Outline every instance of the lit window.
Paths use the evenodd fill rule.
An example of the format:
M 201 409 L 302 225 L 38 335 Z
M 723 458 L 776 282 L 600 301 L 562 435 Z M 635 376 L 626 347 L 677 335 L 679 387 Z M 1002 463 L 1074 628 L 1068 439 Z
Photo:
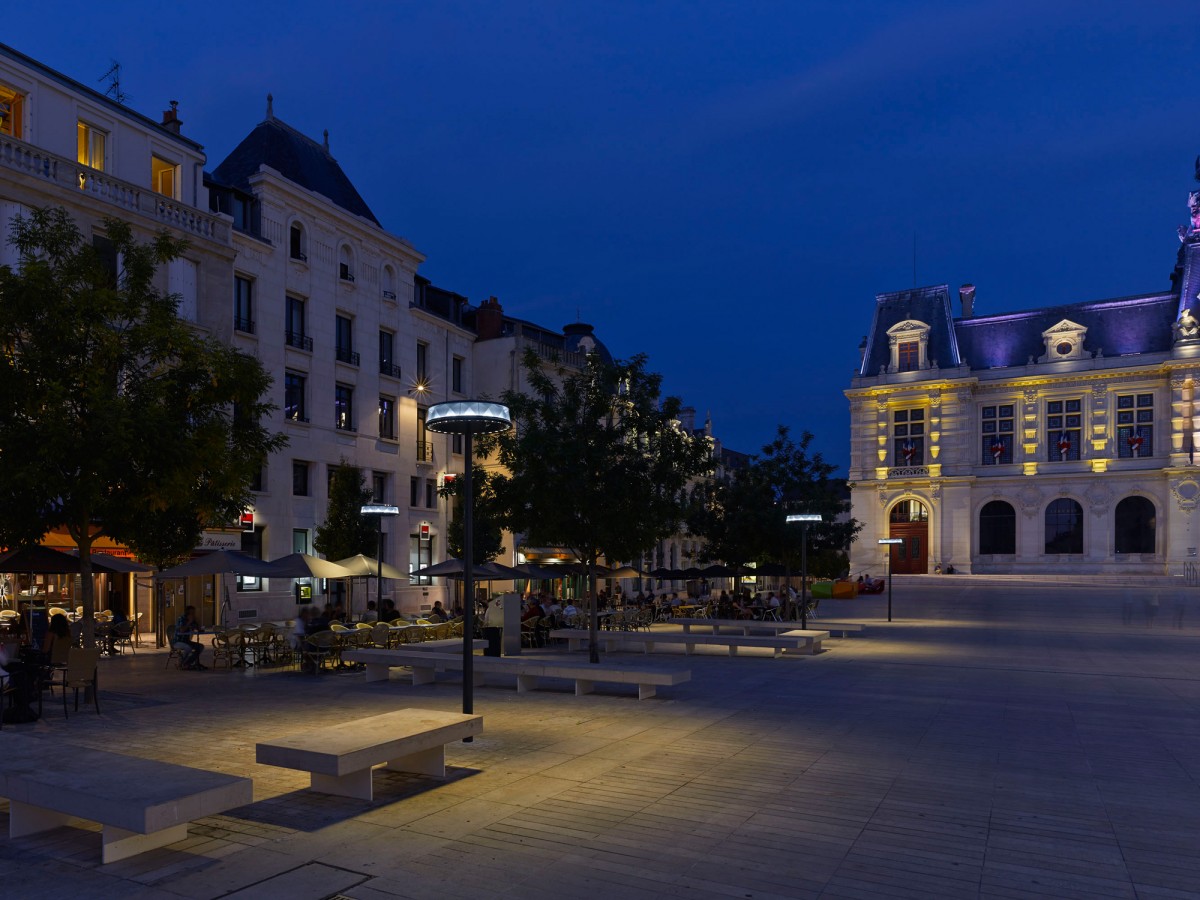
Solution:
M 77 142 L 78 150 L 77 161 L 82 165 L 101 171 L 105 170 L 106 152 L 106 133 L 80 120 L 77 126 Z
M 909 409 L 907 410 L 896 410 L 893 415 L 893 443 L 894 449 L 893 466 L 923 466 L 925 425 L 923 409 Z
M 0 84 L 0 134 L 20 139 L 23 134 L 23 120 L 24 96 Z
M 1013 463 L 1014 422 L 1014 405 L 1000 405 L 998 406 L 985 406 L 981 408 L 982 465 L 996 465 Z
M 919 342 L 915 341 L 911 342 L 903 342 L 898 345 L 898 370 L 903 372 L 917 370 L 919 366 Z
M 1046 436 L 1048 443 L 1048 461 L 1080 460 L 1082 417 L 1082 400 L 1078 399 L 1048 401 L 1046 405 Z
M 304 375 L 293 372 L 285 372 L 285 391 L 284 414 L 288 420 L 300 422 L 307 422 L 305 403 L 305 387 L 306 379 Z
M 379 417 L 379 438 L 396 439 L 395 399 L 387 396 L 380 396 L 378 413 Z
M 350 385 L 339 384 L 335 385 L 335 426 L 338 430 L 349 431 L 355 431 L 353 408 L 353 389 Z
M 1119 458 L 1149 457 L 1153 455 L 1154 394 L 1121 395 L 1117 396 L 1117 449 Z
M 158 193 L 173 199 L 179 199 L 178 188 L 178 166 L 156 156 L 152 156 L 152 189 Z

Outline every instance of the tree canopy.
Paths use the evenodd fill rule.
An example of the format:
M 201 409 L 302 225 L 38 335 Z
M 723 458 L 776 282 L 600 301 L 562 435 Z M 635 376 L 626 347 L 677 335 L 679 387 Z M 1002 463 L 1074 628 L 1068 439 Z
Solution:
M 474 531 L 472 549 L 473 563 L 477 565 L 492 560 L 503 551 L 503 527 L 502 512 L 498 506 L 493 474 L 479 465 L 479 451 L 476 443 L 474 455 L 478 458 L 473 473 L 472 483 L 474 496 L 473 515 Z M 456 478 L 441 489 L 440 496 L 457 499 L 447 530 L 447 550 L 452 557 L 462 559 L 465 553 L 464 535 L 465 489 L 465 478 Z
M 271 407 L 263 398 L 272 380 L 257 360 L 204 336 L 177 315 L 177 299 L 155 287 L 161 268 L 182 254 L 187 246 L 164 231 L 145 244 L 137 241 L 127 223 L 106 219 L 104 240 L 92 242 L 62 208 L 46 208 L 14 219 L 11 240 L 21 257 L 18 268 L 0 267 L 0 496 L 7 514 L 0 520 L 0 542 L 10 546 L 38 542 L 51 528 L 64 527 L 80 550 L 86 640 L 91 643 L 94 602 L 89 553 L 95 539 L 105 534 L 162 563 L 186 554 L 207 524 L 233 522 L 251 500 L 249 485 L 270 454 L 285 442 L 262 424 Z
M 361 511 L 362 506 L 372 501 L 372 493 L 360 468 L 349 464 L 343 459 L 331 477 L 325 522 L 316 529 L 313 545 L 315 550 L 331 560 L 340 560 L 359 554 L 374 557 L 378 555 L 378 517 L 364 516 Z

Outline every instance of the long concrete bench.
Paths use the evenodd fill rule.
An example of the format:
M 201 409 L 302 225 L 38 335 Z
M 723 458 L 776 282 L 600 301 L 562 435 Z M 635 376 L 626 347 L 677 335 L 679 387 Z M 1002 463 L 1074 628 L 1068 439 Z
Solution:
M 0 795 L 9 798 L 9 836 L 15 838 L 86 820 L 102 824 L 102 864 L 110 863 L 187 839 L 188 822 L 252 803 L 252 780 L 164 762 L 14 735 L 0 737 Z
M 369 801 L 373 798 L 372 767 L 382 763 L 390 770 L 416 773 L 445 778 L 445 744 L 481 733 L 483 724 L 482 716 L 420 709 L 405 709 L 315 729 L 271 741 L 257 742 L 256 759 L 258 763 L 310 772 L 311 790 Z
M 759 633 L 785 633 L 796 630 L 796 621 L 711 619 L 697 618 L 672 618 L 668 624 L 680 625 L 684 633 L 691 633 L 692 629 L 703 629 L 714 634 L 729 633 L 748 635 Z M 849 633 L 861 634 L 865 626 L 857 623 L 832 623 L 810 617 L 810 622 L 829 632 L 841 632 L 843 637 Z
M 829 638 L 829 631 L 792 629 L 780 635 L 750 635 L 710 634 L 657 631 L 641 632 L 601 631 L 597 636 L 608 652 L 622 645 L 640 645 L 646 653 L 652 651 L 656 645 L 684 646 L 685 654 L 691 654 L 696 646 L 725 646 L 733 657 L 742 648 L 760 648 L 773 649 L 775 658 L 792 649 L 809 654 L 820 652 L 822 641 Z M 589 633 L 582 629 L 555 629 L 548 634 L 551 638 L 568 640 L 570 649 L 582 649 L 588 645 Z
M 464 640 L 460 637 L 417 642 L 399 645 L 397 649 L 416 650 L 428 652 L 452 652 L 457 649 L 461 651 Z M 473 639 L 472 644 L 474 650 L 481 650 L 487 647 L 488 641 L 481 639 Z M 381 649 L 379 648 L 364 648 L 368 649 Z
M 474 683 L 483 684 L 485 675 L 493 672 L 516 675 L 518 694 L 538 688 L 540 678 L 560 678 L 574 681 L 576 695 L 593 693 L 595 683 L 637 684 L 640 700 L 655 696 L 657 687 L 678 685 L 691 679 L 691 670 L 658 671 L 614 667 L 547 659 L 543 657 L 498 657 L 478 656 L 472 660 Z M 431 683 L 438 671 L 462 671 L 462 655 L 431 653 L 400 648 L 394 649 L 367 648 L 344 653 L 351 661 L 365 664 L 367 681 L 385 680 L 391 667 L 411 667 L 414 685 Z

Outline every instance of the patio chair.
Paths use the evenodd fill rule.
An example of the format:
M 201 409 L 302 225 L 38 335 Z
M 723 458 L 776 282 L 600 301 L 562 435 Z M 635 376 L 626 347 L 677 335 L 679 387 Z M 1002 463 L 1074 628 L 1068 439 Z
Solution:
M 522 646 L 536 647 L 539 635 L 538 630 L 542 618 L 534 616 L 521 622 L 520 631 Z
M 136 655 L 136 650 L 133 641 L 134 628 L 133 623 L 126 621 L 114 625 L 112 631 L 112 644 L 113 648 L 116 653 L 122 653 L 126 647 Z
M 327 661 L 334 657 L 336 636 L 330 629 L 306 636 L 302 653 L 302 669 L 311 674 L 319 674 L 324 668 Z
M 98 648 L 80 648 L 70 647 L 66 665 L 57 684 L 63 688 L 64 717 L 68 717 L 66 694 L 67 688 L 73 688 L 75 697 L 75 710 L 78 711 L 79 688 L 91 687 L 96 711 L 98 715 L 100 711 L 98 696 L 97 671 L 100 652 Z

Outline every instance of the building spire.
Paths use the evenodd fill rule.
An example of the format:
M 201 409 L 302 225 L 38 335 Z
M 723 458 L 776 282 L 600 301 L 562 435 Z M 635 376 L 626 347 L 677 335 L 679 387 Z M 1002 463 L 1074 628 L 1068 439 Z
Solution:
M 330 149 L 329 142 L 329 132 L 326 128 L 323 132 L 323 146 L 326 153 L 328 154 Z
M 274 117 L 273 110 L 273 95 L 268 92 L 267 98 L 266 119 L 271 121 Z

